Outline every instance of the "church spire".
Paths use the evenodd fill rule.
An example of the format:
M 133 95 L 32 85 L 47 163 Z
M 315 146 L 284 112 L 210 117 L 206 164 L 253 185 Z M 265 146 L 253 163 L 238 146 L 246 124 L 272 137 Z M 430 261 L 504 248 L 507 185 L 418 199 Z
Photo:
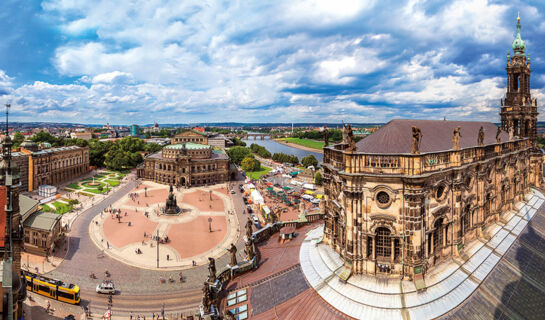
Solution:
M 524 55 L 525 49 L 525 44 L 521 36 L 521 32 L 520 15 L 518 15 L 517 20 L 517 32 L 512 44 L 512 48 L 516 56 L 517 55 Z

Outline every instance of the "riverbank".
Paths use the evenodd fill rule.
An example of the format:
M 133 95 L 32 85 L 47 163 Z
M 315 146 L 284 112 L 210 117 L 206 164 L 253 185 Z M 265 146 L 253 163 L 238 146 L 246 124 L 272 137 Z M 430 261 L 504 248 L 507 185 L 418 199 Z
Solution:
M 323 154 L 323 149 L 317 149 L 293 143 L 287 142 L 288 141 L 277 139 L 275 139 L 273 140 L 281 144 L 291 147 L 307 151 L 312 152 Z

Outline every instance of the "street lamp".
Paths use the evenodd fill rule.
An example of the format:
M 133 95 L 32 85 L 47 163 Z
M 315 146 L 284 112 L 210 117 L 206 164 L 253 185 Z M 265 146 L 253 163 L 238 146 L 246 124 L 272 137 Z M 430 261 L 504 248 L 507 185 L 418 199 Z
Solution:
M 159 268 L 159 229 L 157 232 L 156 242 L 157 240 L 157 268 Z
M 209 232 L 212 232 L 211 227 L 212 218 L 210 217 L 208 218 L 209 226 Z

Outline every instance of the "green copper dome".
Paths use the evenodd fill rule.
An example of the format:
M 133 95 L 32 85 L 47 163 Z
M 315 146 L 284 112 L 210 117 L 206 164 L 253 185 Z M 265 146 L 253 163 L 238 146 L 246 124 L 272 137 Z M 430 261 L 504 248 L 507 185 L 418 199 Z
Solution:
M 525 50 L 525 44 L 521 37 L 520 29 L 521 31 L 520 17 L 518 17 L 517 20 L 517 33 L 515 38 L 512 44 L 513 52 L 514 50 L 515 55 L 523 55 Z

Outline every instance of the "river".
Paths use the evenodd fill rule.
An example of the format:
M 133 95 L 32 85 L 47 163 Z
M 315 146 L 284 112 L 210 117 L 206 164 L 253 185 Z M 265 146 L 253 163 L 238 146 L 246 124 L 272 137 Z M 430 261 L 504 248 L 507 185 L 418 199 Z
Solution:
M 323 163 L 323 154 L 318 153 L 316 152 L 312 152 L 300 149 L 281 144 L 271 139 L 261 140 L 260 139 L 254 140 L 253 139 L 247 140 L 242 140 L 247 143 L 247 148 L 253 143 L 260 145 L 266 148 L 271 154 L 278 153 L 283 153 L 291 155 L 295 155 L 301 160 L 302 158 L 311 154 L 315 156 L 319 163 Z

